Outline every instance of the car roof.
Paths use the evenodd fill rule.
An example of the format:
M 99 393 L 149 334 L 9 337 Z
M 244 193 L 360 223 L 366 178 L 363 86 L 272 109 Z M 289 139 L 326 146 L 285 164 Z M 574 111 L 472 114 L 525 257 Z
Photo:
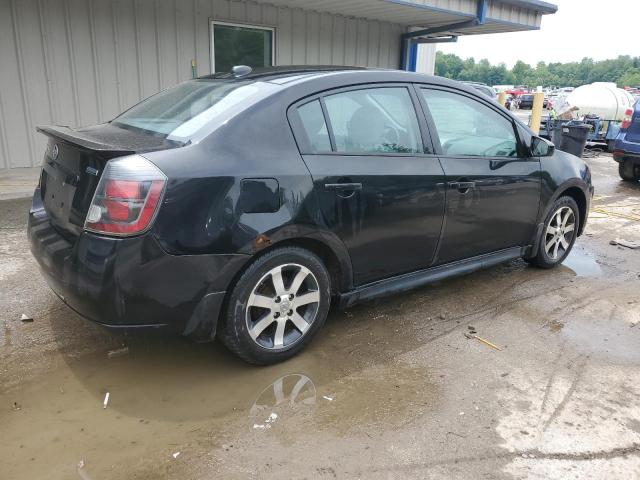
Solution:
M 289 65 L 287 66 L 279 66 L 251 68 L 249 73 L 243 75 L 235 76 L 233 72 L 219 72 L 209 75 L 198 77 L 200 79 L 217 79 L 236 80 L 240 81 L 245 80 L 254 80 L 269 81 L 291 77 L 298 77 L 302 75 L 320 75 L 323 73 L 328 73 L 340 71 L 373 70 L 379 70 L 365 67 L 349 66 L 319 65 Z
M 496 101 L 493 97 L 480 92 L 475 86 L 443 77 L 401 70 L 349 66 L 305 65 L 293 65 L 250 69 L 247 73 L 235 75 L 231 72 L 218 73 L 200 77 L 190 81 L 218 81 L 243 84 L 252 83 L 262 83 L 276 88 L 269 88 L 269 94 L 264 98 L 284 95 L 285 103 L 289 105 L 324 91 L 363 84 L 379 84 L 408 83 L 421 84 L 440 87 L 446 87 L 465 92 L 476 98 L 485 100 L 493 105 Z M 530 133 L 530 129 L 511 112 L 504 110 L 504 114 L 510 117 Z
M 402 82 L 426 83 L 453 87 L 475 93 L 475 89 L 467 84 L 442 77 L 420 73 L 401 70 L 352 66 L 318 65 L 291 65 L 287 66 L 279 66 L 254 68 L 247 74 L 236 76 L 231 72 L 224 72 L 198 77 L 198 80 L 222 80 L 232 82 L 260 81 L 289 86 L 305 83 L 311 83 L 331 78 L 342 77 L 344 81 L 349 83 Z

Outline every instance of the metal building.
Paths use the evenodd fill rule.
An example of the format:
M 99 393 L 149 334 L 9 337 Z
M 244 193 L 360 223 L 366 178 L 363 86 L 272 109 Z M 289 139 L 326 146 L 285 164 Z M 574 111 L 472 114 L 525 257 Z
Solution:
M 45 139 L 35 131 L 35 125 L 50 124 L 81 126 L 109 120 L 141 99 L 193 76 L 227 69 L 229 65 L 244 63 L 259 65 L 315 64 L 351 65 L 430 70 L 433 64 L 433 42 L 454 40 L 461 35 L 540 29 L 542 15 L 556 12 L 556 6 L 539 0 L 278 0 L 260 1 L 238 0 L 0 0 L 0 170 L 40 165 Z M 420 53 L 417 47 L 422 43 L 432 47 Z

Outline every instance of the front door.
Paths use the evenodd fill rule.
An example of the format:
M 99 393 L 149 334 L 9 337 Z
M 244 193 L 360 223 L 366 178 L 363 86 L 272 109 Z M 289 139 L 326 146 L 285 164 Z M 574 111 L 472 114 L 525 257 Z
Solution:
M 520 144 L 512 119 L 489 102 L 479 100 L 463 92 L 425 87 L 418 89 L 425 106 L 432 133 L 437 133 L 436 147 L 446 176 L 447 188 L 446 213 L 441 245 L 435 263 L 441 264 L 507 248 L 529 245 L 533 236 L 538 214 L 540 191 L 540 161 L 527 155 L 525 147 Z
M 423 268 L 431 264 L 441 231 L 444 203 L 444 176 L 437 157 L 424 151 L 423 138 L 415 108 L 417 97 L 408 86 L 395 84 L 368 88 L 362 86 L 328 93 L 297 108 L 296 114 L 305 133 L 303 157 L 312 175 L 324 222 L 345 244 L 351 257 L 355 284 L 362 284 L 398 274 Z

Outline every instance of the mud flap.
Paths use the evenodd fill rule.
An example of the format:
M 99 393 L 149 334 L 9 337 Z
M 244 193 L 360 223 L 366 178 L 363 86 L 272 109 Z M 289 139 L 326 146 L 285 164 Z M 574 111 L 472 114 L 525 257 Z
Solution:
M 540 222 L 536 227 L 535 234 L 531 245 L 526 252 L 524 256 L 526 258 L 534 258 L 537 254 L 545 224 Z
M 226 292 L 218 292 L 210 293 L 204 296 L 197 305 L 182 334 L 183 335 L 197 342 L 206 342 L 213 341 L 215 338 L 219 316 L 222 309 L 222 305 Z

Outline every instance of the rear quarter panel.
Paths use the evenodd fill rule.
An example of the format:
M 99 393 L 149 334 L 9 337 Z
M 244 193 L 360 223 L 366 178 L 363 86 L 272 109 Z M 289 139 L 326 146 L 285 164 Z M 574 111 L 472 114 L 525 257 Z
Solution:
M 333 233 L 324 228 L 310 173 L 302 160 L 286 117 L 286 109 L 293 100 L 290 93 L 285 90 L 282 94 L 276 94 L 219 126 L 201 142 L 178 149 L 145 154 L 146 158 L 155 163 L 168 177 L 168 184 L 161 208 L 151 231 L 166 252 L 178 255 L 211 254 L 253 254 L 287 240 L 299 238 L 311 238 L 328 246 L 347 270 L 351 267 L 344 245 Z M 256 179 L 251 185 L 265 191 L 272 191 L 277 203 L 277 209 L 271 204 L 261 212 L 252 198 L 247 198 L 246 179 Z

